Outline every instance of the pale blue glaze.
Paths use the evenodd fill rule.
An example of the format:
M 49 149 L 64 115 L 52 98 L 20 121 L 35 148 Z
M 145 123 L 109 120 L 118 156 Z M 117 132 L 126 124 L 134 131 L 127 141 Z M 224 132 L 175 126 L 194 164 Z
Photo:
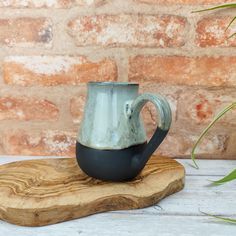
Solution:
M 146 142 L 147 139 L 145 130 L 141 118 L 140 120 L 139 112 L 146 102 L 150 99 L 156 106 L 158 110 L 160 104 L 168 107 L 167 111 L 170 111 L 168 103 L 162 97 L 149 94 L 144 94 L 139 96 L 138 91 L 139 87 L 138 84 L 128 83 L 124 83 L 104 82 L 100 83 L 92 82 L 88 84 L 88 90 L 86 104 L 85 106 L 83 119 L 77 139 L 78 142 L 85 146 L 97 149 L 121 149 Z M 168 130 L 171 122 L 171 112 L 164 114 L 166 118 L 164 122 L 162 121 L 158 126 L 164 130 Z M 134 106 L 138 112 L 133 111 Z M 165 122 L 167 118 L 169 121 Z

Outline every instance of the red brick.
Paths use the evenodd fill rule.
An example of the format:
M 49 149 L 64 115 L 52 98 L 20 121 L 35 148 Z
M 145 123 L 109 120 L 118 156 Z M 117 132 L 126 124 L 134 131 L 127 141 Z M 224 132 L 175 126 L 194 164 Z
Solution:
M 236 2 L 233 0 L 196 0 L 198 1 L 194 0 L 134 0 L 141 3 L 152 4 L 185 4 L 183 5 L 192 4 L 196 5 L 205 4 L 218 4 L 225 3 Z
M 182 17 L 178 16 L 164 15 L 166 16 L 146 15 L 127 15 L 123 14 L 121 15 L 107 15 L 85 16 L 80 16 L 69 22 L 68 26 L 69 28 L 69 33 L 74 39 L 78 46 L 93 45 L 116 46 L 126 46 L 149 47 L 179 47 L 184 45 L 185 41 L 185 33 L 186 19 Z
M 72 0 L 70 1 L 74 4 L 73 5 L 77 6 L 75 5 L 84 6 L 99 6 L 106 3 L 108 1 L 106 0 Z
M 221 90 L 216 90 L 210 91 L 212 90 L 197 89 L 199 90 L 186 88 L 186 91 L 182 92 L 179 99 L 178 116 L 185 124 L 190 123 L 195 126 L 202 124 L 206 125 L 210 123 L 210 122 L 221 110 L 235 101 L 236 93 L 230 90 L 229 91 L 220 89 Z M 219 120 L 216 126 L 222 125 L 223 124 L 231 126 L 232 125 L 236 125 L 236 121 L 235 119 L 236 115 L 236 111 L 234 110 L 227 113 L 223 118 Z
M 23 0 L 25 1 L 17 0 L 0 0 L 0 7 L 20 8 L 43 8 L 43 7 L 47 8 L 52 7 L 61 8 L 68 7 L 72 4 L 72 0 L 57 0 L 53 1 L 49 0 L 37 0 L 39 1 L 31 0 Z
M 51 20 L 50 20 L 46 18 L 30 18 L 24 17 L 24 18 L 2 19 L 0 19 L 0 44 L 6 45 L 9 46 L 33 46 L 38 44 L 49 45 L 49 44 L 52 40 L 52 25 Z
M 4 139 L 3 143 L 6 154 L 11 155 L 30 155 L 41 156 L 39 155 L 46 156 L 75 156 L 75 149 L 76 135 L 74 132 L 50 131 L 45 131 L 40 133 L 34 132 L 29 132 L 22 130 L 17 131 L 9 131 L 4 134 Z
M 70 109 L 72 117 L 74 123 L 79 124 L 81 123 L 83 116 L 84 108 L 86 97 L 83 95 L 78 95 L 80 96 L 71 99 L 70 104 Z
M 235 79 L 236 75 L 236 67 L 231 65 L 233 65 L 236 63 L 236 57 L 219 56 L 217 57 L 209 57 L 205 56 L 201 57 L 170 56 L 169 56 L 138 56 L 134 57 L 131 57 L 129 61 L 129 81 L 145 82 L 162 83 L 178 85 L 190 85 L 213 86 L 236 86 L 236 81 Z
M 0 155 L 5 155 L 6 153 L 5 154 L 4 143 L 4 135 L 3 132 L 0 133 L 3 134 L 3 135 L 0 135 Z
M 235 142 L 236 144 L 236 132 L 235 134 L 234 130 L 232 130 L 232 134 L 230 135 L 227 147 L 227 153 L 230 159 L 235 159 L 236 147 Z
M 109 59 L 104 59 L 98 62 L 93 62 L 89 60 L 83 56 L 78 57 L 48 56 L 12 56 L 8 57 L 4 60 L 3 67 L 4 80 L 7 84 L 24 85 L 22 86 L 40 85 L 44 86 L 63 85 L 77 85 L 81 83 L 85 83 L 89 81 L 112 81 L 116 80 L 117 76 L 117 70 L 116 65 L 114 61 Z
M 227 26 L 232 19 L 234 17 L 227 17 L 221 16 L 223 17 L 209 17 L 205 18 L 198 22 L 196 30 L 197 35 L 195 40 L 197 45 L 201 47 L 207 47 L 220 46 L 224 47 L 231 46 L 235 47 L 236 45 L 236 38 L 234 37 L 227 39 L 228 37 L 234 33 L 235 33 L 235 28 L 233 24 L 226 32 L 226 30 Z
M 199 135 L 195 134 L 185 133 L 178 132 L 176 133 L 170 133 L 163 142 L 157 150 L 156 153 L 167 156 L 174 157 L 189 157 L 193 146 L 196 141 L 197 141 Z M 209 135 L 204 139 L 203 139 L 201 143 L 198 147 L 195 153 L 201 157 L 207 156 L 205 157 L 212 158 L 221 157 L 222 159 L 222 155 L 225 151 L 227 147 L 227 143 L 229 138 L 227 135 L 223 134 L 219 134 L 215 135 Z
M 28 97 L 0 97 L 0 120 L 26 120 L 24 121 L 33 120 L 54 120 L 58 119 L 59 111 L 55 104 L 47 100 Z
M 25 1 L 17 0 L 0 0 L 0 7 L 19 8 L 67 8 L 72 7 L 77 5 L 82 6 L 87 6 L 96 5 L 100 4 L 104 2 L 104 0 L 52 0 L 36 0 L 38 1 L 32 0 L 23 0 Z

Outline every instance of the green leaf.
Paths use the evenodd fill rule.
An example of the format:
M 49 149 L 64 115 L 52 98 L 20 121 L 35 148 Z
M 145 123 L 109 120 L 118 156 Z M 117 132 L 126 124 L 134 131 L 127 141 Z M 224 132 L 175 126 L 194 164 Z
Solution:
M 226 113 L 235 107 L 236 107 L 236 102 L 233 103 L 226 107 L 220 112 L 216 116 L 213 120 L 203 131 L 200 135 L 198 139 L 194 145 L 191 152 L 191 158 L 194 164 L 196 169 L 200 169 L 199 168 L 195 160 L 195 151 L 198 145 L 201 141 L 203 137 L 207 134 L 210 128 Z
M 208 216 L 213 217 L 222 221 L 233 224 L 236 224 L 236 219 L 222 217 L 213 215 L 200 211 L 201 213 Z
M 236 15 L 230 22 L 227 27 L 226 30 L 227 32 L 228 29 L 236 19 Z
M 236 34 L 236 33 L 234 33 L 227 38 L 228 39 L 229 39 L 235 36 Z
M 236 15 L 230 22 L 225 30 L 226 32 L 235 20 L 236 20 Z M 236 33 L 231 34 L 229 37 L 226 38 L 229 39 L 235 36 L 236 34 Z
M 216 181 L 212 181 L 213 184 L 217 185 L 222 184 L 228 182 L 229 182 L 236 179 L 236 169 L 234 169 L 234 170 L 224 177 L 223 178 Z
M 226 4 L 210 8 L 200 10 L 192 11 L 192 13 L 196 13 L 200 12 L 209 11 L 220 9 L 229 8 L 236 8 L 236 3 L 232 3 L 234 4 Z

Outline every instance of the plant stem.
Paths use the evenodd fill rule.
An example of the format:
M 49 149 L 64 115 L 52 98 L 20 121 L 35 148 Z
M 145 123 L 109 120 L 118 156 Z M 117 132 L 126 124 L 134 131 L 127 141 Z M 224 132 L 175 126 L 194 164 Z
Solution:
M 236 224 L 236 219 L 229 218 L 217 216 L 210 214 L 200 211 L 201 213 L 207 216 L 210 216 L 225 222 L 229 223 Z
M 209 11 L 225 8 L 236 8 L 236 3 L 231 3 L 233 4 L 226 4 L 210 8 L 200 10 L 192 11 L 192 13 L 204 12 L 205 11 Z
M 191 158 L 194 164 L 196 169 L 199 169 L 199 167 L 196 162 L 195 159 L 195 150 L 198 145 L 202 139 L 207 133 L 210 128 L 226 113 L 230 110 L 234 108 L 235 106 L 236 108 L 236 102 L 233 103 L 222 110 L 211 122 L 203 131 L 194 145 L 192 150 L 191 153 Z
M 230 22 L 227 27 L 225 31 L 227 31 L 232 24 L 236 19 L 236 15 Z
M 236 33 L 234 33 L 227 38 L 228 39 L 229 39 L 235 36 L 236 34 Z

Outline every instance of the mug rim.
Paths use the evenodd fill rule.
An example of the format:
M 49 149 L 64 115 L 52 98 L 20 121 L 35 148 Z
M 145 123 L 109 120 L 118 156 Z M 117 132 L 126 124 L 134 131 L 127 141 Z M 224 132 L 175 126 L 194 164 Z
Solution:
M 89 84 L 87 85 L 94 85 L 107 86 L 111 85 L 126 86 L 139 86 L 139 85 L 138 83 L 128 82 L 110 82 L 108 81 L 104 82 L 100 82 L 92 81 L 87 83 Z

